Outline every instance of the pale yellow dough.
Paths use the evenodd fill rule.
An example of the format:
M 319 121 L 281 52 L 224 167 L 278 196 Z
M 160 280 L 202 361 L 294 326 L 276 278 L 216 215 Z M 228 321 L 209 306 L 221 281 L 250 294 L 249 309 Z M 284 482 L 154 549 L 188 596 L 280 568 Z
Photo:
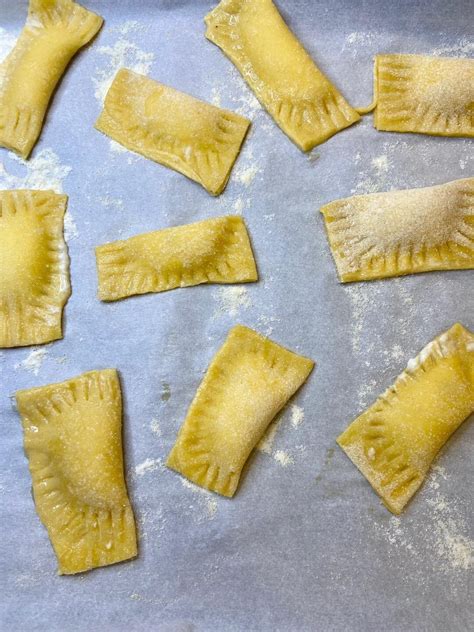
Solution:
M 129 149 L 181 173 L 200 184 L 211 194 L 218 195 L 225 188 L 233 165 L 238 155 L 250 124 L 248 120 L 232 112 L 216 107 L 127 69 L 121 69 L 117 74 L 107 94 L 103 110 L 95 125 L 97 129 Z
M 131 295 L 166 291 L 174 288 L 192 286 L 204 283 L 238 283 L 256 281 L 258 277 L 256 266 L 244 221 L 238 216 L 225 216 L 139 235 L 126 240 L 109 243 L 96 248 L 96 255 L 99 284 L 99 299 L 106 301 L 117 300 Z
M 304 382 L 312 370 L 314 362 L 282 347 L 252 330 L 239 325 L 231 330 L 225 342 L 212 361 L 196 394 L 167 461 L 167 465 L 202 487 L 229 497 L 233 496 L 237 488 L 242 469 L 250 454 L 261 438 L 272 419 Z
M 474 60 L 403 54 L 376 55 L 375 62 L 374 98 L 376 105 L 374 120 L 375 127 L 379 130 L 402 132 L 411 132 L 434 135 L 474 137 Z
M 289 29 L 271 0 L 222 0 L 218 6 L 205 17 L 207 26 L 206 37 L 222 49 L 224 53 L 235 65 L 262 104 L 280 127 L 301 150 L 307 151 L 360 119 L 359 115 L 318 68 L 298 40 Z
M 39 137 L 49 102 L 56 86 L 73 56 L 96 35 L 103 22 L 102 18 L 70 0 L 30 0 L 27 21 L 14 48 L 0 66 L 0 145 L 13 150 L 23 157 L 27 158 Z
M 467 178 L 432 187 L 355 196 L 330 203 L 321 209 L 325 220 L 328 237 L 340 280 L 344 282 L 367 280 L 429 271 L 469 269 L 474 268 L 474 178 Z
M 64 216 L 68 197 L 49 191 L 31 190 L 0 191 L 0 347 L 12 347 L 43 344 L 62 337 L 62 310 L 70 295 L 69 260 L 63 234 Z
M 121 434 L 122 416 L 121 391 L 117 372 L 112 369 L 88 372 L 64 382 L 17 392 L 16 399 L 24 430 L 24 445 L 32 478 L 34 499 L 38 514 L 47 530 L 58 560 L 59 574 L 73 574 L 122 561 L 136 556 L 137 550 L 134 516 L 128 499 L 124 477 Z
M 389 389 L 365 412 L 357 418 L 336 441 L 364 475 L 390 511 L 398 515 L 422 483 L 434 458 L 451 435 L 474 410 L 474 335 L 459 324 L 455 324 L 451 329 L 436 338 L 422 350 L 415 359 L 410 360 L 406 369 Z

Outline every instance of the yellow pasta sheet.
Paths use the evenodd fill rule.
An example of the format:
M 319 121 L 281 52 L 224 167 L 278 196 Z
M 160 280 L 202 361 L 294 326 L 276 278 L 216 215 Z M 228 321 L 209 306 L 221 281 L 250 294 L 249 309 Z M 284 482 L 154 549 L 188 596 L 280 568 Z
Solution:
M 112 301 L 136 294 L 165 291 L 173 288 L 190 286 L 206 283 L 236 283 L 256 281 L 258 277 L 256 266 L 245 224 L 240 216 L 225 216 L 202 221 L 187 225 L 169 228 L 136 236 L 126 240 L 109 243 L 96 248 L 96 254 L 99 283 L 99 296 L 101 300 Z
M 224 53 L 235 65 L 256 96 L 281 128 L 300 149 L 307 151 L 359 120 L 360 116 L 346 101 L 336 88 L 318 68 L 298 40 L 289 29 L 271 0 L 222 0 L 218 6 L 205 17 L 207 26 L 206 37 L 222 49 Z
M 286 349 L 248 328 L 238 325 L 231 330 L 225 342 L 212 361 L 191 405 L 186 418 L 167 461 L 167 465 L 202 487 L 229 497 L 234 496 L 242 469 L 250 454 L 261 438 L 272 419 L 307 378 L 314 365 L 313 361 Z
M 217 195 L 223 191 L 250 124 L 248 120 L 232 112 L 211 105 L 179 91 L 126 69 L 121 69 L 117 74 L 105 100 L 104 108 L 96 124 L 96 128 L 127 148 L 181 173 L 202 185 L 210 194 Z
M 127 494 L 123 469 L 121 426 L 122 413 L 120 384 L 116 370 L 109 369 L 86 373 L 64 382 L 17 392 L 16 397 L 18 410 L 21 416 L 24 434 L 24 445 L 32 478 L 34 499 L 38 514 L 47 530 L 58 560 L 60 574 L 72 574 L 115 563 L 134 557 L 137 552 L 134 518 Z
M 102 24 L 102 18 L 70 0 L 30 0 L 27 20 L 15 46 L 0 67 L 0 145 L 13 150 L 24 158 L 28 157 L 40 134 L 47 108 L 55 88 L 73 56 L 96 35 Z
M 335 201 L 325 206 L 321 210 L 325 220 L 328 237 L 340 280 L 344 282 L 366 280 L 439 270 L 454 270 L 474 268 L 474 178 L 467 178 L 432 187 L 361 195 Z
M 411 132 L 443 136 L 474 136 L 474 60 L 402 54 L 376 55 L 375 62 L 375 98 L 376 106 L 374 118 L 375 127 L 379 130 L 402 132 Z
M 474 410 L 474 335 L 459 324 L 455 324 L 451 329 L 436 338 L 422 350 L 416 358 L 410 360 L 406 369 L 389 389 L 365 412 L 357 418 L 337 440 L 339 445 L 364 475 L 390 511 L 398 515 L 422 483 L 434 458 L 451 435 Z
M 0 191 L 0 348 L 43 344 L 62 337 L 62 314 L 63 308 L 70 295 L 69 260 L 63 234 L 64 217 L 67 201 L 67 195 L 58 195 L 51 191 L 29 190 Z

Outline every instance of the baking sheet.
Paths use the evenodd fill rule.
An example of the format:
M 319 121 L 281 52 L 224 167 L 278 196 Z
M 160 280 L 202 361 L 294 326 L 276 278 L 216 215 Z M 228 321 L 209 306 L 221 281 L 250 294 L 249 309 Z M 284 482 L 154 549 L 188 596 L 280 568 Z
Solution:
M 335 436 L 389 384 L 428 341 L 458 320 L 473 329 L 472 272 L 442 272 L 349 286 L 339 286 L 318 210 L 323 203 L 355 193 L 432 185 L 473 174 L 473 154 L 470 140 L 375 132 L 371 115 L 304 156 L 273 123 L 220 50 L 204 39 L 203 17 L 215 3 L 197 0 L 88 1 L 87 6 L 105 17 L 106 23 L 98 38 L 74 60 L 55 95 L 42 135 L 28 164 L 0 149 L 0 188 L 51 187 L 70 195 L 68 226 L 73 292 L 65 311 L 65 339 L 43 347 L 1 351 L 0 368 L 2 538 L 0 544 L 2 617 L 4 630 L 155 630 L 173 632 L 264 630 L 466 631 L 473 624 L 472 525 L 474 423 L 467 421 L 449 442 L 428 481 L 400 519 L 388 514 L 364 479 L 335 444 Z M 136 560 L 74 577 L 57 577 L 55 557 L 33 506 L 19 420 L 9 397 L 15 390 L 62 380 L 93 368 L 118 367 L 124 394 L 124 440 L 128 486 L 139 526 L 140 555 Z M 229 500 L 199 490 L 162 466 L 205 369 L 230 327 L 239 321 L 318 361 L 316 371 L 282 414 L 250 461 L 235 499 Z M 225 191 L 217 200 L 181 175 L 123 150 L 93 128 L 106 87 L 119 66 L 129 67 L 196 96 L 247 115 L 254 123 Z M 380 51 L 473 56 L 468 27 L 474 17 L 472 1 L 425 1 L 279 0 L 280 11 L 316 61 L 355 106 L 371 102 L 372 56 Z M 261 276 L 260 283 L 237 287 L 200 286 L 103 305 L 96 298 L 95 245 L 147 231 L 241 211 L 249 228 Z M 1 51 L 12 44 L 24 21 L 28 3 L 0 0 Z

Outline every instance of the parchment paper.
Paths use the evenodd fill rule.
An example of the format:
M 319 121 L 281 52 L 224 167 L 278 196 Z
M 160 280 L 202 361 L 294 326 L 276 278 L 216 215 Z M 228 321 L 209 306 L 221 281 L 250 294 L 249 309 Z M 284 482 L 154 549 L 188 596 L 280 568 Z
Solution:
M 157 630 L 161 632 L 246 631 L 465 631 L 473 626 L 472 524 L 474 423 L 467 421 L 447 445 L 430 479 L 399 519 L 392 517 L 334 441 L 338 433 L 385 389 L 426 343 L 457 320 L 473 329 L 473 272 L 442 272 L 347 286 L 339 285 L 318 209 L 326 202 L 355 193 L 433 185 L 473 174 L 471 141 L 375 132 L 371 115 L 314 150 L 309 157 L 298 150 L 274 124 L 220 50 L 205 39 L 203 18 L 215 3 L 198 0 L 88 0 L 87 5 L 107 20 L 98 38 L 75 58 L 55 95 L 41 138 L 27 165 L 0 149 L 0 188 L 52 186 L 69 194 L 68 236 L 73 292 L 65 311 L 65 338 L 43 348 L 4 350 L 0 358 L 2 536 L 0 546 L 3 630 Z M 74 577 L 56 577 L 56 559 L 33 505 L 19 419 L 10 399 L 15 390 L 67 379 L 91 368 L 118 367 L 124 394 L 124 445 L 128 485 L 139 527 L 140 554 L 136 560 Z M 241 322 L 318 361 L 306 386 L 294 397 L 249 463 L 236 496 L 231 501 L 196 489 L 162 466 L 209 361 L 234 323 Z M 105 87 L 120 65 L 135 69 L 174 87 L 249 116 L 254 124 L 225 191 L 217 200 L 183 176 L 119 148 L 93 128 Z M 474 4 L 468 0 L 371 1 L 335 0 L 279 0 L 279 8 L 308 51 L 353 105 L 367 105 L 372 97 L 372 56 L 380 51 L 472 56 L 469 29 L 474 17 Z M 250 232 L 262 279 L 246 287 L 200 286 L 103 305 L 96 298 L 95 245 L 147 231 L 242 211 Z M 27 1 L 0 0 L 0 39 L 5 47 L 18 33 L 26 17 Z

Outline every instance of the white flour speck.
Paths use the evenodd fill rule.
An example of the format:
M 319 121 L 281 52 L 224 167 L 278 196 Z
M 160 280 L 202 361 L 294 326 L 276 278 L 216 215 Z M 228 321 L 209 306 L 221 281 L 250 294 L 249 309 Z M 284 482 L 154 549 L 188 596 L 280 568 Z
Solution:
M 273 454 L 273 458 L 283 467 L 286 467 L 294 463 L 294 461 L 292 457 L 286 452 L 282 450 L 278 450 Z
M 160 438 L 161 434 L 161 429 L 160 424 L 158 419 L 154 418 L 153 418 L 150 424 L 150 428 L 153 433 Z
M 248 309 L 251 305 L 251 301 L 246 287 L 238 285 L 229 285 L 217 289 L 214 296 L 217 298 L 219 305 L 218 312 L 225 313 L 230 316 L 234 317 L 243 309 Z
M 29 355 L 23 360 L 15 365 L 15 370 L 21 369 L 25 370 L 37 376 L 39 372 L 46 357 L 48 352 L 44 347 L 40 349 L 35 349 L 29 353 Z
M 293 428 L 297 428 L 303 423 L 304 419 L 304 412 L 303 408 L 293 403 L 290 408 L 291 417 L 290 421 Z
M 247 187 L 252 183 L 256 176 L 260 172 L 258 166 L 254 164 L 246 167 L 235 170 L 234 177 L 235 180 L 240 183 Z
M 162 464 L 161 459 L 154 459 L 148 458 L 140 464 L 135 467 L 135 475 L 140 477 L 149 472 L 155 471 L 155 470 L 164 468 Z

